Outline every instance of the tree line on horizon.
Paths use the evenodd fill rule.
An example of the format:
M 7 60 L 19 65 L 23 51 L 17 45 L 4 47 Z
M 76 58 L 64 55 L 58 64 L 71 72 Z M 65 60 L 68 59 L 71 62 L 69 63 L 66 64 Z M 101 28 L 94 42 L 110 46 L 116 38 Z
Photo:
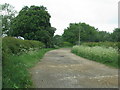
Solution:
M 54 45 L 58 45 L 58 46 L 64 42 L 68 42 L 74 45 L 78 44 L 79 31 L 80 29 L 80 41 L 83 42 L 103 42 L 107 41 L 114 42 L 119 42 L 120 40 L 120 35 L 119 37 L 120 32 L 120 28 L 116 28 L 113 32 L 114 33 L 109 33 L 105 31 L 100 31 L 94 27 L 89 25 L 85 23 L 71 23 L 68 25 L 70 26 L 65 29 L 64 28 L 64 33 L 61 35 L 54 35 L 56 28 L 51 26 L 50 20 L 51 16 L 47 10 L 47 8 L 43 6 L 37 6 L 33 5 L 29 7 L 28 6 L 24 6 L 16 16 L 16 14 L 17 12 L 12 5 L 6 3 L 2 5 L 2 10 L 8 12 L 4 15 L 2 15 L 2 34 L 6 34 L 9 36 L 16 37 L 20 36 L 26 39 L 27 40 L 35 40 L 43 42 L 46 46 L 47 47 L 54 47 Z
M 64 32 L 62 36 L 64 40 L 69 42 L 73 44 L 77 44 L 79 39 L 79 33 L 80 35 L 80 41 L 83 42 L 107 42 L 105 41 L 114 42 L 119 42 L 120 40 L 120 35 L 119 37 L 120 32 L 120 28 L 116 28 L 113 32 L 114 33 L 110 33 L 105 31 L 100 31 L 94 27 L 89 25 L 90 24 L 82 23 L 71 23 L 68 25 L 70 26 L 65 29 L 64 28 Z

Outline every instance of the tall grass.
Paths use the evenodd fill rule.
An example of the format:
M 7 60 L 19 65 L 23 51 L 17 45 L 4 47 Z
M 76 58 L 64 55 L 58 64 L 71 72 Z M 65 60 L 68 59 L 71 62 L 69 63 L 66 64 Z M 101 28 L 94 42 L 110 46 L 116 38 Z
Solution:
M 109 48 L 97 46 L 93 47 L 85 46 L 74 46 L 72 49 L 72 53 L 76 53 L 75 54 L 85 58 L 99 62 L 110 66 L 118 68 L 118 55 L 119 57 L 118 50 L 117 49 L 110 47 Z
M 84 42 L 86 43 L 82 43 L 82 45 L 93 47 L 96 46 L 109 47 L 118 48 L 119 50 L 120 46 L 120 42 Z
M 2 89 L 2 38 L 0 36 L 0 89 Z
M 4 60 L 6 60 L 3 64 L 3 88 L 28 88 L 32 87 L 32 83 L 30 75 L 28 71 L 28 69 L 35 65 L 36 63 L 40 61 L 40 60 L 47 51 L 51 50 L 53 49 L 42 49 L 38 51 L 32 51 L 27 54 L 24 53 L 24 54 L 17 56 L 19 55 L 10 55 Z
M 38 62 L 39 62 L 40 58 L 42 58 L 45 53 L 46 52 L 52 49 L 42 49 L 46 46 L 44 44 L 38 41 L 30 40 L 25 40 L 17 39 L 13 37 L 6 37 L 2 39 L 2 60 L 3 70 L 2 75 L 3 73 L 3 77 L 2 81 L 3 80 L 2 84 L 3 88 L 28 88 L 32 86 L 32 83 L 30 75 L 28 71 L 29 68 L 33 66 Z

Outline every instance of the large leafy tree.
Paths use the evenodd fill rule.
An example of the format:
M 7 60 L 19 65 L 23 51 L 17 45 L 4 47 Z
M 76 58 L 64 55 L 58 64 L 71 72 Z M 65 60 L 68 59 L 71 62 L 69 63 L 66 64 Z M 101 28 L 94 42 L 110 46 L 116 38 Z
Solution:
M 52 27 L 51 26 L 50 21 L 50 17 L 51 17 L 46 8 L 47 7 L 41 6 L 32 6 L 30 7 L 26 6 L 24 7 L 23 7 L 21 11 L 20 11 L 18 16 L 16 17 L 15 18 L 12 22 L 11 29 L 9 33 L 11 34 L 9 35 L 16 36 L 21 36 L 25 38 L 25 39 L 32 40 L 38 40 L 43 42 L 47 45 L 45 46 L 49 46 L 52 41 L 51 41 L 53 37 L 54 33 L 56 29 Z
M 17 12 L 12 5 L 6 3 L 0 6 L 2 6 L 2 30 L 3 34 L 7 33 L 10 29 L 10 25 L 12 20 L 15 16 L 17 13 Z
M 71 23 L 69 26 L 69 28 L 68 26 L 66 30 L 65 28 L 63 35 L 62 34 L 64 41 L 65 41 L 69 42 L 73 44 L 77 44 L 79 39 L 79 29 L 80 31 L 80 41 L 85 42 L 83 41 L 89 42 L 97 40 L 96 39 L 96 37 L 97 29 L 96 29 L 93 27 L 87 24 L 83 23 Z
M 120 28 L 116 28 L 111 35 L 113 41 L 120 42 Z
M 54 45 L 58 46 L 62 46 L 63 40 L 62 36 L 60 35 L 55 35 L 53 38 Z
M 96 35 L 96 41 L 100 42 L 100 41 L 104 42 L 105 41 L 111 41 L 112 39 L 111 34 L 105 31 L 98 31 Z

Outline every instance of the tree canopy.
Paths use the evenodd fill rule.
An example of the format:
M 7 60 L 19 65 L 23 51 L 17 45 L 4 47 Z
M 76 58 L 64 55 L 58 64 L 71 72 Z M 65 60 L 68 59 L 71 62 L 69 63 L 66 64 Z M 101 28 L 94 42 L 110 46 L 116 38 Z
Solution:
M 79 38 L 79 29 L 80 31 L 80 41 L 84 41 L 88 42 L 95 41 L 96 40 L 95 36 L 96 38 L 97 29 L 96 29 L 93 27 L 87 24 L 83 23 L 77 23 L 79 24 L 75 23 L 71 23 L 69 26 L 69 28 L 68 26 L 66 30 L 65 28 L 63 35 L 62 35 L 64 40 L 69 42 L 73 44 L 77 44 L 79 39 L 78 36 Z
M 119 41 L 120 39 L 119 35 L 120 33 L 120 28 L 116 28 L 113 33 L 109 33 L 105 31 L 100 31 L 96 28 L 85 23 L 71 23 L 68 25 L 70 26 L 65 29 L 64 28 L 64 32 L 62 36 L 64 40 L 65 41 L 69 42 L 73 44 L 78 44 L 79 38 L 79 31 L 80 33 L 80 41 L 83 42 L 98 42 L 113 41 Z
M 25 38 L 25 39 L 32 40 L 36 40 L 41 41 L 46 44 L 47 47 L 49 42 L 49 44 L 50 44 L 53 37 L 54 33 L 56 29 L 53 27 L 51 27 L 50 21 L 50 17 L 51 17 L 46 8 L 47 7 L 41 6 L 30 6 L 32 7 L 25 6 L 25 8 L 24 6 L 20 12 L 19 12 L 18 16 L 16 16 L 12 22 L 11 27 L 11 31 L 10 29 L 9 35 L 14 36 L 21 36 Z
M 112 34 L 111 34 L 113 42 L 114 41 L 120 42 L 120 28 L 116 28 Z
M 14 18 L 17 13 L 17 12 L 12 5 L 6 3 L 0 6 L 2 6 L 2 13 L 3 11 L 2 18 L 2 32 L 3 34 L 7 33 L 10 29 L 11 22 L 13 18 Z
M 62 46 L 63 40 L 62 36 L 60 35 L 56 35 L 53 37 L 53 41 L 54 45 L 58 46 Z
M 85 23 L 71 23 L 68 25 L 70 26 L 65 29 L 64 28 L 64 32 L 62 36 L 56 35 L 55 37 L 54 35 L 56 28 L 52 27 L 50 21 L 51 16 L 50 15 L 48 12 L 46 7 L 42 6 L 33 6 L 35 5 L 28 7 L 29 6 L 24 6 L 16 17 L 15 16 L 17 12 L 16 11 L 12 5 L 6 3 L 2 5 L 2 10 L 6 13 L 2 15 L 2 26 L 3 34 L 6 33 L 10 36 L 14 36 L 16 37 L 20 36 L 26 38 L 24 39 L 33 40 L 37 40 L 43 42 L 48 47 L 52 47 L 55 43 L 55 45 L 60 46 L 62 45 L 62 42 L 68 42 L 74 45 L 74 44 L 78 44 L 79 40 L 79 35 L 80 37 L 80 41 L 83 42 L 96 42 L 113 41 L 119 41 L 120 39 L 119 35 L 120 31 L 120 28 L 116 28 L 113 33 L 109 33 L 105 31 L 100 31 L 96 28 Z

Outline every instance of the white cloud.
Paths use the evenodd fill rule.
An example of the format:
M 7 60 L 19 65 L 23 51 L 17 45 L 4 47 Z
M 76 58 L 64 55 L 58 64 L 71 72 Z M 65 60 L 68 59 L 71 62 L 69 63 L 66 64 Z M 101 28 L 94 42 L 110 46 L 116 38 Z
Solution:
M 120 0 L 33 0 L 5 0 L 0 3 L 5 3 L 5 2 L 9 3 L 14 6 L 17 10 L 21 10 L 22 7 L 26 5 L 30 6 L 31 5 L 45 5 L 43 6 L 47 7 L 49 14 L 50 12 L 51 18 L 51 22 L 52 26 L 56 27 L 57 29 L 56 34 L 62 34 L 64 29 L 68 27 L 69 23 L 80 22 L 84 22 L 93 26 L 99 29 L 100 30 L 109 31 L 107 32 L 112 32 L 113 30 L 113 29 L 118 27 L 117 23 L 118 15 L 118 1 Z

